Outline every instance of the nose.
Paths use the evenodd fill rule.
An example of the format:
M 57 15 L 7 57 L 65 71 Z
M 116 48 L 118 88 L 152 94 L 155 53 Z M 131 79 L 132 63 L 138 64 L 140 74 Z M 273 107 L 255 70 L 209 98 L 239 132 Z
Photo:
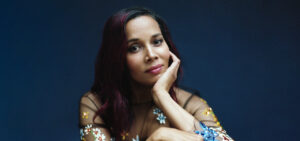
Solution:
M 146 50 L 145 62 L 151 62 L 157 59 L 158 59 L 158 57 L 154 49 L 149 45 L 147 46 L 145 52 Z

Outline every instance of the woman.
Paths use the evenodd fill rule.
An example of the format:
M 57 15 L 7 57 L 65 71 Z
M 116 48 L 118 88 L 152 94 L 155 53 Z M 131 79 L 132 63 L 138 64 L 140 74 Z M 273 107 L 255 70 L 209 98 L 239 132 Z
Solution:
M 89 141 L 114 140 L 130 140 L 134 141 L 145 140 L 150 141 L 154 140 L 187 141 L 197 140 L 212 141 L 216 139 L 219 141 L 224 140 L 232 140 L 221 127 L 211 109 L 203 99 L 184 90 L 177 87 L 177 77 L 180 71 L 180 62 L 179 55 L 171 39 L 171 36 L 165 23 L 159 16 L 149 9 L 138 7 L 134 7 L 121 10 L 109 18 L 104 27 L 102 44 L 96 60 L 95 69 L 95 78 L 94 83 L 90 91 L 83 95 L 80 102 L 80 126 L 81 140 Z

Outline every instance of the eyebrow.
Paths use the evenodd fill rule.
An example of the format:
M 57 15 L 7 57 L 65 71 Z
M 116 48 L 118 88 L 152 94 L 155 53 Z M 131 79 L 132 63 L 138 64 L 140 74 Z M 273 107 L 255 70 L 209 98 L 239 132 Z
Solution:
M 134 39 L 131 39 L 127 41 L 128 43 L 131 42 L 138 41 L 140 39 L 136 38 L 132 38 Z M 152 35 L 152 38 L 154 38 L 160 35 L 161 35 L 161 33 L 157 33 L 157 34 Z

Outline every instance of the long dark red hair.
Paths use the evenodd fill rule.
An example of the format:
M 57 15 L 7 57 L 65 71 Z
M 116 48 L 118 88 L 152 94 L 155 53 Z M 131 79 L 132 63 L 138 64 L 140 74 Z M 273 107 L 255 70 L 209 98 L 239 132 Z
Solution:
M 161 30 L 163 36 L 168 46 L 170 51 L 173 52 L 180 60 L 179 54 L 174 44 L 171 39 L 171 36 L 167 27 L 165 23 L 162 18 L 152 11 L 148 9 L 141 7 L 133 7 L 129 8 L 123 9 L 118 12 L 110 17 L 105 24 L 103 32 L 103 38 L 102 42 L 101 47 L 98 53 L 95 64 L 95 74 L 93 86 L 91 88 L 91 92 L 97 95 L 102 104 L 101 108 L 99 110 L 96 115 L 99 115 L 104 121 L 107 127 L 110 127 L 111 134 L 117 139 L 115 140 L 121 140 L 121 133 L 129 131 L 132 122 L 133 116 L 131 110 L 130 91 L 129 80 L 130 78 L 126 62 L 127 46 L 125 31 L 125 26 L 128 21 L 139 16 L 146 15 L 150 16 L 157 21 Z M 177 99 L 173 87 L 177 85 L 178 78 L 173 84 L 169 92 L 172 98 L 177 102 Z M 180 67 L 177 76 L 182 77 L 178 74 L 181 74 L 182 69 Z M 171 64 L 172 62 L 171 58 L 169 64 Z

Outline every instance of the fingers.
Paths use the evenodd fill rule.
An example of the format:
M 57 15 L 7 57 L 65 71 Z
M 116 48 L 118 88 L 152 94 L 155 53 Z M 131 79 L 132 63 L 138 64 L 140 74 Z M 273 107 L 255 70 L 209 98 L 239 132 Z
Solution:
M 176 55 L 170 51 L 170 54 L 172 58 L 173 62 L 181 63 L 180 62 L 180 61 Z
M 170 51 L 170 54 L 173 61 L 170 67 L 173 71 L 174 68 L 174 70 L 176 73 L 176 75 L 180 64 L 180 61 L 177 56 Z
M 170 51 L 170 56 L 171 56 L 173 61 L 172 63 L 167 69 L 164 73 L 159 79 L 156 83 L 153 88 L 155 90 L 153 91 L 157 91 L 164 90 L 169 91 L 169 90 L 173 83 L 177 78 L 177 74 L 180 62 L 180 61 L 176 56 L 176 55 L 171 52 Z

